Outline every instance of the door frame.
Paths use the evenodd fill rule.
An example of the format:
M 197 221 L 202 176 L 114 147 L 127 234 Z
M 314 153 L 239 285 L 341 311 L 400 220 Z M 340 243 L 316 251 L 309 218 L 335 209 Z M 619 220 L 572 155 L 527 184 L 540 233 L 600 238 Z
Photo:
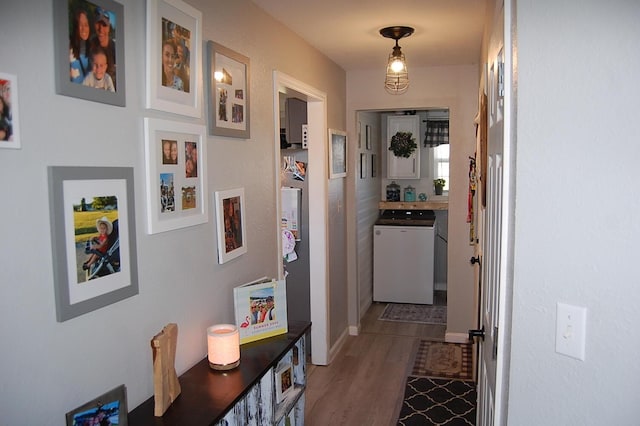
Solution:
M 279 279 L 283 278 L 282 242 L 280 236 L 281 225 L 280 172 L 281 167 L 280 140 L 280 105 L 279 101 L 280 93 L 293 94 L 307 102 L 308 136 L 309 140 L 308 160 L 312 167 L 308 167 L 307 172 L 309 199 L 314 201 L 314 207 L 309 209 L 309 245 L 310 267 L 310 316 L 312 324 L 311 331 L 311 362 L 316 365 L 328 365 L 330 344 L 329 337 L 330 312 L 329 307 L 328 232 L 328 180 L 327 127 L 327 98 L 326 94 L 282 72 L 275 70 L 273 76 L 274 138 L 275 161 L 274 176 L 277 208 L 276 223 L 278 248 L 275 254 Z

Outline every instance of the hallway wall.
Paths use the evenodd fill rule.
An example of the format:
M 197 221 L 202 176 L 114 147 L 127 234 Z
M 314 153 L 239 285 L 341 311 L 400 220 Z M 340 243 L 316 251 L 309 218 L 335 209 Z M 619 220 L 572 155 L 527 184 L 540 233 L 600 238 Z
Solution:
M 247 253 L 221 266 L 216 261 L 214 214 L 211 203 L 207 224 L 151 235 L 146 235 L 143 116 L 205 125 L 206 118 L 194 119 L 145 109 L 145 2 L 122 2 L 125 16 L 126 107 L 117 107 L 54 94 L 53 2 L 3 2 L 0 17 L 3 41 L 0 45 L 1 71 L 18 75 L 22 150 L 0 150 L 0 198 L 5 206 L 0 213 L 0 340 L 3 347 L 0 365 L 0 423 L 8 425 L 61 425 L 66 412 L 122 383 L 126 384 L 130 409 L 153 395 L 151 338 L 170 322 L 179 324 L 176 366 L 180 374 L 206 355 L 206 327 L 214 323 L 233 322 L 232 287 L 264 275 L 277 276 L 280 255 L 277 251 L 277 233 L 274 143 L 273 69 L 278 69 L 327 94 L 328 127 L 345 128 L 345 71 L 248 1 L 187 0 L 203 14 L 203 40 L 213 40 L 250 58 L 251 96 L 251 140 L 206 137 L 209 197 L 214 191 L 244 187 L 246 201 Z M 62 323 L 56 322 L 46 170 L 48 165 L 121 166 L 134 168 L 139 295 Z M 346 308 L 333 314 L 346 324 Z

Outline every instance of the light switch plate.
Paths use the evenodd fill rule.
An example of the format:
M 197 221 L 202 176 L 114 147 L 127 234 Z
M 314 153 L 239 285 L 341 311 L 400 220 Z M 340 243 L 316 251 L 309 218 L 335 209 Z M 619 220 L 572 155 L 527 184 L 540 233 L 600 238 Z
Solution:
M 586 321 L 587 311 L 586 307 L 575 306 L 558 302 L 557 307 L 556 342 L 556 352 L 562 354 L 584 361 L 585 357 L 586 329 Z

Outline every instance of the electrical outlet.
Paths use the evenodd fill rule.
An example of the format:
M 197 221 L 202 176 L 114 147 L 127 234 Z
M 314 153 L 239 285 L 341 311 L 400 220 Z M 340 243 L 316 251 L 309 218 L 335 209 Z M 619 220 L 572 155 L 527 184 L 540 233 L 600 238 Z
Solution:
M 566 304 L 558 302 L 557 307 L 556 342 L 556 352 L 562 354 L 584 361 L 585 357 L 586 325 L 587 308 L 583 307 Z

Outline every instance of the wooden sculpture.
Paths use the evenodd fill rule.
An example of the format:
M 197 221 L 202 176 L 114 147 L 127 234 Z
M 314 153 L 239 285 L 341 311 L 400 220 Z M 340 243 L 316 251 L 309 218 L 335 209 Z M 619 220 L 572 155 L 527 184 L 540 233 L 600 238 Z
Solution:
M 175 360 L 178 328 L 176 323 L 171 323 L 164 327 L 162 331 L 152 338 L 151 344 L 153 352 L 154 397 L 155 401 L 154 415 L 158 417 L 162 416 L 168 408 L 181 393 L 181 389 L 175 368 Z

